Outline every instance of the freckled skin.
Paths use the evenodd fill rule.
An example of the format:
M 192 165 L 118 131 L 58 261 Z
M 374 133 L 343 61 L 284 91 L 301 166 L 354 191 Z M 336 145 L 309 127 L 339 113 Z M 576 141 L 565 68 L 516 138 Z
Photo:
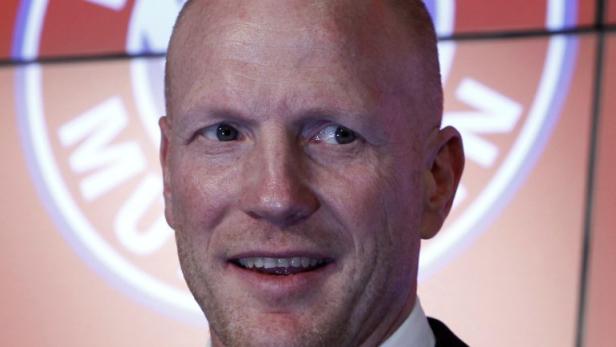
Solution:
M 385 340 L 407 317 L 415 302 L 417 269 L 420 239 L 431 237 L 438 231 L 451 205 L 464 162 L 459 134 L 452 127 L 439 130 L 440 114 L 428 108 L 417 55 L 416 47 L 402 39 L 406 34 L 392 12 L 377 1 L 377 8 L 333 2 L 231 1 L 205 3 L 198 0 L 190 5 L 173 35 L 168 56 L 167 117 L 161 118 L 161 161 L 163 165 L 166 219 L 175 231 L 180 261 L 187 283 L 210 323 L 213 343 L 217 346 L 374 346 Z M 254 247 L 271 250 L 297 248 L 317 251 L 333 259 L 332 272 L 308 289 L 276 299 L 255 291 L 229 272 L 228 258 Z M 323 128 L 341 125 L 355 132 L 357 139 L 347 145 L 314 140 Z M 221 122 L 231 124 L 240 134 L 235 141 L 220 142 L 207 131 Z

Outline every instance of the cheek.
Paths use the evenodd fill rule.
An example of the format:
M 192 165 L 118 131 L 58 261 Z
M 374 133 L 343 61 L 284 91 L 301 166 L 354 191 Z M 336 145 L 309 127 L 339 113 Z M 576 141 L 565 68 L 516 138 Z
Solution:
M 190 233 L 196 233 L 200 235 L 207 235 L 220 221 L 234 193 L 228 182 L 232 181 L 233 170 L 214 170 L 204 161 L 189 153 L 178 155 L 172 163 L 173 173 L 171 177 L 172 197 L 174 214 L 177 232 Z
M 374 160 L 370 163 L 359 163 L 354 166 L 350 166 L 341 173 L 328 179 L 332 182 L 328 186 L 336 187 L 336 191 L 333 195 L 339 196 L 337 203 L 342 206 L 347 206 L 355 220 L 361 220 L 376 214 L 386 214 L 382 218 L 397 218 L 417 211 L 421 201 L 421 188 L 420 171 L 415 164 L 409 161 L 405 163 L 403 158 L 392 157 L 379 160 Z
M 347 166 L 342 170 L 328 170 L 318 175 L 321 199 L 325 201 L 334 216 L 343 226 L 346 232 L 345 239 L 353 245 L 357 259 L 372 259 L 369 261 L 390 262 L 400 253 L 409 254 L 416 253 L 415 249 L 419 239 L 419 228 L 422 211 L 420 179 L 419 171 L 411 162 L 403 165 L 401 160 L 374 160 L 371 165 L 364 161 L 360 164 Z

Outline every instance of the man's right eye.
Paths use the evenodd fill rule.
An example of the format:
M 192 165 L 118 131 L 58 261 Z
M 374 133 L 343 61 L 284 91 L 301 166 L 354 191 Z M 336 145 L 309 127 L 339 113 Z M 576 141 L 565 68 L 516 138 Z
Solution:
M 224 141 L 234 141 L 239 138 L 239 134 L 238 130 L 234 127 L 228 124 L 224 123 L 220 123 L 215 125 L 208 127 L 202 130 L 202 135 L 211 140 Z

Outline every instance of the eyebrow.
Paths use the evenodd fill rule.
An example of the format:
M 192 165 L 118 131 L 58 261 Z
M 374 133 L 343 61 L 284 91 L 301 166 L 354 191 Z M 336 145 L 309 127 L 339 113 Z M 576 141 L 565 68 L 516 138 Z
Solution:
M 371 119 L 370 115 L 364 112 L 360 112 L 346 109 L 338 108 L 321 108 L 317 107 L 301 111 L 297 117 L 300 122 L 322 120 L 329 120 L 334 121 L 339 120 L 343 120 L 351 122 L 352 120 Z
M 245 112 L 235 110 L 228 107 L 221 107 L 202 105 L 197 105 L 181 112 L 184 119 L 191 121 L 201 118 L 206 119 L 221 119 L 240 122 L 245 124 L 252 125 L 258 123 L 258 119 L 245 115 Z M 299 121 L 306 120 L 331 119 L 331 120 L 340 119 L 367 119 L 371 118 L 369 112 L 333 107 L 313 107 L 297 112 L 292 112 L 291 118 L 295 118 Z
M 251 125 L 255 125 L 256 120 L 250 118 L 245 116 L 240 112 L 228 108 L 214 107 L 202 106 L 196 106 L 181 112 L 181 120 L 179 125 L 192 128 L 192 124 L 201 124 L 201 126 L 214 120 L 228 121 Z

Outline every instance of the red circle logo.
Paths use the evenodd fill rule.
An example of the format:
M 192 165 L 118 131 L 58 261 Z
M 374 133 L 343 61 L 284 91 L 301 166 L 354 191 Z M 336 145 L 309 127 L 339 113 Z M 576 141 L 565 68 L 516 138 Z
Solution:
M 156 120 L 163 114 L 163 58 L 135 58 L 130 60 L 102 61 L 72 64 L 28 65 L 19 70 L 17 85 L 21 131 L 36 181 L 51 212 L 66 238 L 83 257 L 112 282 L 172 314 L 202 320 L 202 314 L 186 287 L 179 268 L 172 231 L 163 218 L 162 184 L 158 160 L 159 133 Z M 463 134 L 467 167 L 448 222 L 436 238 L 424 244 L 420 261 L 420 276 L 424 277 L 439 267 L 483 230 L 500 208 L 504 206 L 531 167 L 558 116 L 559 103 L 567 90 L 576 48 L 575 39 L 556 35 L 544 39 L 461 43 L 441 40 L 439 47 L 446 101 L 444 123 L 455 126 Z M 85 8 L 94 16 L 107 16 L 123 30 L 110 45 L 131 53 L 164 51 L 180 4 L 175 1 L 152 2 L 112 0 L 90 0 Z M 14 50 L 25 58 L 32 58 L 54 50 L 56 17 L 66 17 L 67 6 L 39 1 L 23 7 Z M 427 2 L 440 36 L 451 35 L 467 13 L 452 0 Z M 556 29 L 568 25 L 575 14 L 575 2 L 539 1 L 533 4 L 545 14 L 543 26 Z M 78 51 L 87 51 L 92 43 L 87 41 Z M 81 16 L 72 8 L 71 16 Z

